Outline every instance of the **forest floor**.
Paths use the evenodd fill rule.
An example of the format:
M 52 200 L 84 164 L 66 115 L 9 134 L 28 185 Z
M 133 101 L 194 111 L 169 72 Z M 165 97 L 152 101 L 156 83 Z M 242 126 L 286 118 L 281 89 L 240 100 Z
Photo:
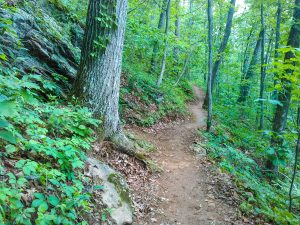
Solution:
M 177 224 L 186 225 L 205 225 L 213 224 L 217 225 L 232 224 L 253 224 L 246 218 L 241 216 L 238 209 L 238 196 L 229 176 L 225 174 L 213 167 L 211 162 L 207 159 L 203 148 L 195 148 L 195 143 L 199 142 L 199 134 L 197 134 L 197 129 L 204 129 L 206 122 L 206 111 L 202 109 L 202 105 L 204 98 L 204 92 L 195 86 L 194 91 L 197 99 L 189 105 L 189 110 L 192 116 L 188 119 L 177 123 L 174 123 L 162 129 L 155 129 L 142 131 L 138 130 L 133 131 L 136 135 L 154 144 L 157 150 L 150 155 L 151 159 L 155 161 L 162 170 L 159 175 L 151 179 L 148 188 L 153 190 L 155 197 L 150 198 L 150 212 L 145 215 L 135 223 L 139 225 L 146 224 L 173 225 Z
M 200 140 L 198 129 L 205 129 L 206 115 L 206 111 L 202 109 L 202 105 L 204 97 L 203 91 L 196 87 L 193 88 L 196 95 L 196 100 L 188 105 L 191 116 L 187 119 L 165 123 L 160 123 L 150 128 L 131 127 L 127 129 L 140 139 L 146 140 L 154 145 L 156 150 L 147 155 L 161 171 L 157 173 L 152 173 L 142 168 L 140 164 L 130 157 L 122 155 L 118 153 L 107 153 L 102 159 L 120 171 L 125 175 L 131 191 L 136 211 L 136 219 L 133 225 L 201 225 L 254 224 L 250 219 L 241 215 L 238 209 L 239 199 L 236 188 L 230 176 L 222 172 L 214 166 L 214 163 L 207 158 L 205 149 L 196 143 L 204 143 L 206 139 Z

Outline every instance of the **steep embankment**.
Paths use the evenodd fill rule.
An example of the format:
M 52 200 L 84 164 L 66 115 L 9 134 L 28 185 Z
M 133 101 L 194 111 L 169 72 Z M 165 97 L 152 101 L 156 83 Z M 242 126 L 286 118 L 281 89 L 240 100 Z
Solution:
M 235 224 L 235 222 L 240 222 L 237 224 L 248 224 L 246 218 L 243 222 L 239 220 L 239 214 L 236 205 L 236 195 L 227 176 L 213 170 L 205 157 L 205 150 L 200 151 L 197 155 L 193 149 L 193 145 L 197 139 L 197 128 L 202 128 L 205 124 L 205 117 L 206 113 L 201 107 L 203 100 L 203 93 L 199 88 L 193 87 L 197 97 L 197 101 L 189 105 L 189 110 L 192 115 L 191 119 L 171 125 L 166 128 L 153 130 L 146 130 L 149 132 L 143 132 L 138 129 L 132 130 L 136 135 L 147 140 L 155 145 L 158 150 L 150 156 L 164 170 L 160 175 L 150 180 L 150 185 L 155 191 L 155 197 L 150 200 L 150 212 L 142 218 L 140 218 L 135 224 L 181 224 L 185 225 L 226 224 Z M 224 197 L 226 200 L 219 199 Z

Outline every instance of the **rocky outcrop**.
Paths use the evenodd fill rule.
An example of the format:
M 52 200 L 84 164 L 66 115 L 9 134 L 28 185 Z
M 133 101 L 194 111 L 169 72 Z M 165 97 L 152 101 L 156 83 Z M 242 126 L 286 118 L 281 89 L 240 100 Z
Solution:
M 129 194 L 129 190 L 126 182 L 122 175 L 105 164 L 92 158 L 89 158 L 86 163 L 86 175 L 93 178 L 94 185 L 103 185 L 104 187 L 101 196 L 102 203 L 109 209 L 111 210 L 110 219 L 113 224 L 120 225 L 127 225 L 132 224 L 133 220 L 133 215 L 132 202 Z M 97 224 L 99 221 L 92 220 L 92 224 Z
M 65 89 L 69 87 L 75 77 L 80 55 L 80 48 L 83 32 L 82 28 L 78 25 L 70 21 L 65 22 L 68 26 L 68 30 L 62 25 L 64 21 L 57 21 L 53 15 L 63 15 L 65 12 L 60 12 L 57 8 L 46 1 L 42 2 L 33 0 L 24 2 L 22 6 L 18 6 L 17 11 L 13 12 L 0 8 L 0 17 L 12 21 L 12 32 L 9 31 L 0 36 L 0 47 L 8 57 L 19 70 L 25 73 L 33 73 L 43 75 L 53 79 L 56 73 L 61 75 L 67 79 L 56 79 L 56 82 Z M 12 62 L 8 63 L 12 66 Z

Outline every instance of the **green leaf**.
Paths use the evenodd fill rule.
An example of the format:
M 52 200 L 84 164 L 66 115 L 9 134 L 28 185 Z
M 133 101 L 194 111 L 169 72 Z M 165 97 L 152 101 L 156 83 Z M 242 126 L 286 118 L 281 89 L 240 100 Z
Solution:
M 35 199 L 34 201 L 33 199 L 32 206 L 33 207 L 39 207 L 43 202 L 43 200 L 39 199 Z
M 11 153 L 13 153 L 17 151 L 16 147 L 13 145 L 10 144 L 5 147 L 6 151 L 6 152 L 10 154 Z
M 43 212 L 47 211 L 48 207 L 48 205 L 44 200 L 40 205 L 38 209 L 39 212 Z
M 10 124 L 10 123 L 4 120 L 0 120 L 0 128 L 4 128 L 9 126 Z
M 0 55 L 0 59 L 6 61 L 8 60 L 6 55 L 3 53 L 1 54 Z
M 0 130 L 0 138 L 1 138 L 8 142 L 12 144 L 16 144 L 17 143 L 16 139 L 13 134 L 9 131 L 2 130 L 1 132 Z
M 39 199 L 44 200 L 45 200 L 45 198 L 44 194 L 40 193 L 35 193 L 34 196 Z
M 92 189 L 96 190 L 100 190 L 104 188 L 104 186 L 102 185 L 97 185 L 92 187 L 94 188 Z
M 59 204 L 59 199 L 55 196 L 54 195 L 50 195 L 48 198 L 49 203 L 53 206 L 55 207 L 56 206 Z
M 0 115 L 5 116 L 11 116 L 15 114 L 16 112 L 16 107 L 17 105 L 15 101 L 7 100 L 0 102 Z

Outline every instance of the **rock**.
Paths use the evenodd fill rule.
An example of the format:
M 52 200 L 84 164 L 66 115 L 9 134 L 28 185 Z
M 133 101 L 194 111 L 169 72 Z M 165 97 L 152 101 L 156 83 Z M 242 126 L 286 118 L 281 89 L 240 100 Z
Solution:
M 74 23 L 73 30 L 76 29 L 76 35 L 74 31 L 69 31 L 73 34 L 70 36 L 67 31 L 69 21 L 65 23 L 61 19 L 56 19 L 54 15 L 64 15 L 65 12 L 60 11 L 46 1 L 37 6 L 37 2 L 31 1 L 26 4 L 19 6 L 17 10 L 13 13 L 4 9 L 0 8 L 0 17 L 13 21 L 12 27 L 16 35 L 12 35 L 5 33 L 0 35 L 0 47 L 4 52 L 8 58 L 13 60 L 13 65 L 21 71 L 25 73 L 33 73 L 43 75 L 56 82 L 64 91 L 74 79 L 79 61 L 80 51 L 80 46 L 83 33 L 82 28 Z M 63 76 L 67 80 L 61 79 L 57 80 L 53 74 L 58 74 Z
M 212 202 L 208 204 L 208 207 L 213 208 L 215 208 L 216 204 L 215 206 L 215 203 Z
M 132 202 L 129 194 L 129 190 L 127 184 L 121 174 L 117 172 L 111 168 L 107 165 L 93 158 L 89 158 L 86 163 L 87 167 L 86 175 L 92 177 L 95 185 L 103 185 L 104 187 L 103 192 L 101 196 L 103 204 L 112 211 L 111 215 L 111 219 L 114 224 L 119 225 L 125 225 L 132 224 L 133 220 L 133 213 Z M 100 220 L 96 222 L 101 222 Z

